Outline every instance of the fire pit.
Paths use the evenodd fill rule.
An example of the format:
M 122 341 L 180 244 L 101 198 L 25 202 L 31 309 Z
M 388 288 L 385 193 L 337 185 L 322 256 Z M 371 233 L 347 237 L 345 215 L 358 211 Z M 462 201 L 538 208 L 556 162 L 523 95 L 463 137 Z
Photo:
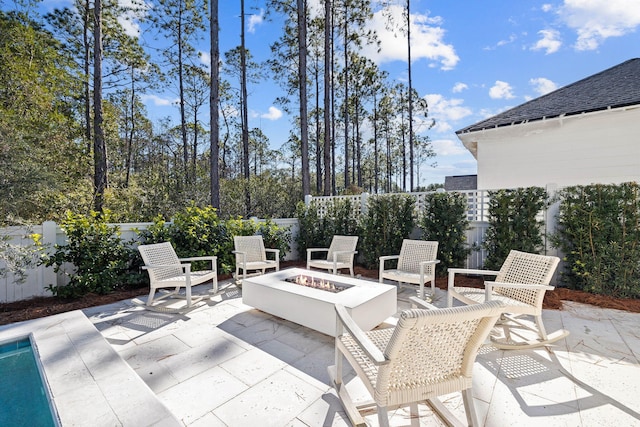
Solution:
M 293 283 L 297 285 L 308 287 L 334 293 L 337 293 L 347 289 L 354 285 L 349 285 L 307 275 L 299 275 L 291 277 L 285 279 L 286 282 Z
M 326 273 L 300 269 L 289 269 L 246 278 L 243 282 L 242 291 L 243 303 L 265 312 L 299 324 L 331 336 L 335 336 L 336 322 L 335 304 L 340 304 L 344 306 L 358 325 L 364 330 L 372 329 L 397 312 L 397 298 L 395 286 L 344 276 L 337 276 Z M 317 283 L 328 283 L 339 291 L 329 291 L 316 287 L 302 286 L 291 281 L 300 276 L 306 277 L 303 281 Z

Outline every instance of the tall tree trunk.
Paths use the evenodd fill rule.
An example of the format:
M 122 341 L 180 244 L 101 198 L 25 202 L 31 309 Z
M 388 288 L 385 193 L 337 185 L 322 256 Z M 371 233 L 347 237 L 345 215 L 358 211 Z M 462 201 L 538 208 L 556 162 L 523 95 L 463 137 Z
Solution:
M 331 178 L 332 174 L 331 161 L 331 119 L 330 114 L 331 110 L 330 101 L 330 91 L 332 87 L 331 72 L 332 63 L 331 58 L 331 36 L 332 32 L 331 13 L 331 0 L 324 0 L 325 9 L 324 60 L 324 142 L 324 169 L 325 173 L 324 178 L 324 190 L 323 195 L 327 196 L 331 195 Z
M 83 85 L 85 100 L 84 110 L 86 127 L 85 132 L 87 147 L 87 153 L 91 152 L 92 127 L 91 122 L 91 102 L 90 77 L 90 54 L 89 29 L 90 15 L 89 0 L 86 0 L 85 4 L 85 8 L 83 16 L 83 40 L 84 58 L 83 62 L 84 74 Z
M 307 17 L 306 6 L 306 0 L 297 0 L 298 24 L 298 49 L 300 105 L 301 150 L 302 182 L 302 188 L 303 196 L 310 194 L 310 176 L 308 146 L 308 126 L 307 91 L 307 47 L 306 38 L 307 28 L 306 21 Z
M 249 166 L 249 152 L 248 127 L 247 85 L 246 55 L 245 44 L 245 17 L 244 0 L 241 0 L 241 54 L 240 58 L 241 62 L 241 87 L 242 117 L 242 133 L 243 155 L 243 166 L 245 201 L 245 212 L 248 217 L 251 213 L 251 200 L 249 186 L 250 171 Z
M 355 151 L 356 165 L 354 171 L 357 171 L 357 183 L 358 187 L 362 187 L 362 176 L 361 153 L 361 145 L 360 124 L 359 103 L 358 98 L 356 95 L 355 106 L 355 128 L 354 132 L 355 146 Z
M 316 194 L 320 194 L 322 191 L 322 163 L 321 159 L 322 153 L 321 135 L 320 104 L 320 96 L 319 89 L 320 91 L 319 70 L 319 59 L 317 55 L 315 55 L 315 68 L 314 72 L 315 76 L 315 110 L 316 136 L 315 140 L 316 152 Z
M 124 188 L 128 188 L 129 184 L 131 168 L 133 148 L 133 142 L 135 130 L 135 79 L 134 81 L 135 66 L 131 65 L 131 86 L 130 109 L 130 117 L 126 119 L 129 123 L 129 132 L 127 136 L 127 141 L 126 166 L 126 172 Z
M 331 54 L 331 78 L 330 76 L 331 84 L 331 152 L 332 190 L 331 195 L 337 195 L 336 180 L 336 126 L 335 101 L 336 99 L 334 83 L 335 79 L 335 47 L 334 16 L 335 16 L 333 7 L 332 6 L 331 15 L 331 46 L 330 50 Z
M 348 58 L 348 6 L 345 1 L 344 22 L 344 59 L 345 63 L 344 70 L 345 75 L 344 80 L 344 135 L 345 133 L 344 150 L 345 155 L 344 164 L 344 189 L 348 188 L 350 184 L 349 163 L 349 131 L 348 133 L 349 125 L 349 86 L 348 82 L 349 80 L 348 65 L 349 67 Z
M 211 0 L 210 22 L 211 40 L 211 62 L 210 66 L 211 70 L 210 93 L 210 174 L 211 196 L 211 206 L 220 209 L 219 161 L 219 116 L 218 112 L 219 98 L 219 28 L 218 5 L 218 0 Z
M 183 151 L 184 173 L 184 183 L 185 189 L 189 187 L 190 182 L 189 169 L 189 152 L 187 130 L 184 85 L 183 45 L 182 20 L 182 12 L 183 8 L 182 1 L 180 1 L 179 10 L 179 17 L 177 22 L 178 48 L 178 73 L 179 97 L 181 132 Z
M 378 165 L 379 156 L 378 153 L 378 113 L 377 98 L 374 92 L 374 100 L 373 104 L 374 112 L 373 128 L 374 150 L 374 172 L 373 170 L 374 178 L 374 193 L 378 193 L 379 178 Z
M 414 145 L 413 122 L 413 102 L 412 79 L 411 50 L 410 7 L 410 0 L 407 0 L 407 8 L 406 12 L 407 22 L 406 21 L 407 29 L 407 38 L 408 60 L 408 90 L 409 94 L 408 98 L 409 132 L 409 150 L 410 164 L 409 168 L 410 180 L 410 191 L 414 192 Z
M 104 193 L 107 186 L 107 155 L 103 129 L 102 94 L 102 23 L 101 0 L 95 0 L 94 7 L 94 181 L 95 193 L 94 204 L 96 212 L 102 212 L 104 201 Z

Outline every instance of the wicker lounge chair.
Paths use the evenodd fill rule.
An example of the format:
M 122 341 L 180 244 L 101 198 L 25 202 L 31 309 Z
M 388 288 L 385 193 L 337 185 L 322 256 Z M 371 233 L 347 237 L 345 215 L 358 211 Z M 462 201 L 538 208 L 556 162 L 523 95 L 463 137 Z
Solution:
M 357 253 L 356 249 L 358 236 L 350 236 L 334 235 L 329 248 L 307 248 L 307 269 L 314 268 L 322 269 L 331 271 L 333 274 L 337 274 L 339 270 L 349 268 L 351 276 L 354 276 L 354 257 Z M 312 259 L 312 254 L 318 252 L 327 252 L 326 259 Z
M 419 284 L 419 297 L 425 299 L 424 285 L 427 281 L 431 281 L 431 292 L 432 298 L 435 294 L 435 265 L 440 261 L 436 259 L 438 246 L 438 241 L 433 241 L 414 240 L 404 239 L 399 255 L 383 256 L 379 258 L 379 280 L 381 284 L 386 279 L 397 281 L 402 285 L 404 283 Z M 385 270 L 385 262 L 393 259 L 398 259 L 397 268 Z
M 173 247 L 170 242 L 137 246 L 145 264 L 142 268 L 148 271 L 150 282 L 150 292 L 146 304 L 148 308 L 163 311 L 179 311 L 183 309 L 164 309 L 156 303 L 167 298 L 184 298 L 186 302 L 185 310 L 191 308 L 194 303 L 200 301 L 203 297 L 193 298 L 191 291 L 192 287 L 209 281 L 213 281 L 212 293 L 217 293 L 218 287 L 217 279 L 216 256 L 208 256 L 185 258 L 178 258 Z M 190 261 L 208 261 L 212 264 L 210 270 L 192 271 Z M 161 288 L 174 288 L 173 291 L 166 292 L 159 297 L 155 297 L 156 291 Z M 186 288 L 184 297 L 179 293 L 181 288 Z
M 242 280 L 246 278 L 248 272 L 256 272 L 259 274 L 264 274 L 266 270 L 274 268 L 276 272 L 279 271 L 279 249 L 273 249 L 265 248 L 262 235 L 254 235 L 252 236 L 234 236 L 234 251 L 236 263 L 235 275 L 235 279 L 239 281 L 239 270 L 242 270 Z M 267 253 L 273 254 L 274 260 L 267 258 Z
M 353 321 L 344 307 L 337 305 L 338 327 L 336 341 L 335 366 L 328 367 L 334 386 L 351 422 L 356 426 L 365 426 L 363 416 L 376 409 L 380 426 L 389 426 L 388 410 L 409 405 L 412 419 L 418 418 L 417 403 L 426 403 L 449 425 L 461 425 L 460 421 L 443 404 L 437 397 L 460 391 L 463 398 L 468 426 L 479 426 L 472 395 L 472 376 L 473 366 L 479 349 L 502 312 L 503 304 L 497 300 L 484 304 L 441 309 L 410 309 L 402 312 L 395 328 L 380 329 L 364 332 Z M 347 385 L 343 383 L 342 372 L 343 354 L 367 389 L 374 400 L 355 405 L 347 390 Z M 430 306 L 413 296 L 411 301 L 420 306 Z
M 453 268 L 448 269 L 448 307 L 452 306 L 454 298 L 466 304 L 476 304 L 491 300 L 498 300 L 503 302 L 506 306 L 504 315 L 500 322 L 505 334 L 504 340 L 492 337 L 493 344 L 499 348 L 507 349 L 544 346 L 552 343 L 567 336 L 569 332 L 562 330 L 547 335 L 542 319 L 542 307 L 545 291 L 555 289 L 549 284 L 559 262 L 559 257 L 534 254 L 512 250 L 507 257 L 499 271 Z M 495 276 L 495 281 L 484 281 L 484 289 L 455 286 L 455 274 L 470 274 Z M 537 338 L 531 339 L 518 332 L 518 328 L 536 332 Z M 520 316 L 534 316 L 535 326 L 529 322 L 523 322 Z M 513 339 L 514 334 L 521 338 Z

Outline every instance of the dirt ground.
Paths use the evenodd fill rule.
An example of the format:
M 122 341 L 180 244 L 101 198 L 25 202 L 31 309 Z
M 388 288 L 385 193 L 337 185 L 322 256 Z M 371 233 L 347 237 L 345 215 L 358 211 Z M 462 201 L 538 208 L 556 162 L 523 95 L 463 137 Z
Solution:
M 0 325 L 38 318 L 69 311 L 106 304 L 146 294 L 148 288 L 137 288 L 120 290 L 108 295 L 90 294 L 78 299 L 69 300 L 53 297 L 40 297 L 12 303 L 0 304 Z M 545 294 L 544 309 L 561 309 L 563 300 L 572 301 L 589 304 L 600 307 L 616 309 L 640 313 L 640 299 L 618 299 L 606 296 L 602 296 L 562 288 L 558 288 Z M 456 284 L 467 286 L 480 286 L 483 280 L 479 277 L 461 276 L 456 276 Z M 368 270 L 362 267 L 356 266 L 355 273 L 367 278 L 378 278 L 378 270 Z M 441 277 L 436 279 L 436 286 L 442 289 L 447 289 L 447 277 Z M 280 268 L 297 267 L 305 267 L 299 262 L 283 262 Z M 230 277 L 229 275 L 220 276 L 218 280 L 224 280 Z

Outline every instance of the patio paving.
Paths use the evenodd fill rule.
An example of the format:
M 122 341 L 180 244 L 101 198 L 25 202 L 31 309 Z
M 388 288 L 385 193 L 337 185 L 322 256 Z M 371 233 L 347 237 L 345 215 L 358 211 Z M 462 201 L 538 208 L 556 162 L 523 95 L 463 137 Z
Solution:
M 221 292 L 194 310 L 180 315 L 146 311 L 128 301 L 83 310 L 85 314 L 116 351 L 144 381 L 179 421 L 188 426 L 345 426 L 350 424 L 329 382 L 327 368 L 334 360 L 333 338 L 259 311 L 242 303 L 241 291 L 228 281 L 220 284 Z M 503 351 L 488 345 L 482 348 L 474 370 L 474 396 L 479 417 L 483 426 L 625 426 L 640 425 L 640 331 L 640 314 L 600 308 L 567 301 L 561 311 L 544 310 L 544 318 L 548 330 L 567 329 L 572 333 L 554 346 L 552 352 L 546 349 Z M 443 426 L 425 405 L 419 424 L 402 408 L 392 414 L 391 425 Z M 465 418 L 460 394 L 453 394 L 442 400 L 461 419 Z M 399 310 L 409 306 L 410 289 L 400 288 L 398 295 Z M 358 394 L 363 388 L 356 378 L 347 385 Z M 447 303 L 445 292 L 438 290 L 435 305 Z M 377 425 L 377 419 L 373 416 L 367 419 L 373 427 Z M 202 287 L 193 293 L 206 293 L 208 288 Z

